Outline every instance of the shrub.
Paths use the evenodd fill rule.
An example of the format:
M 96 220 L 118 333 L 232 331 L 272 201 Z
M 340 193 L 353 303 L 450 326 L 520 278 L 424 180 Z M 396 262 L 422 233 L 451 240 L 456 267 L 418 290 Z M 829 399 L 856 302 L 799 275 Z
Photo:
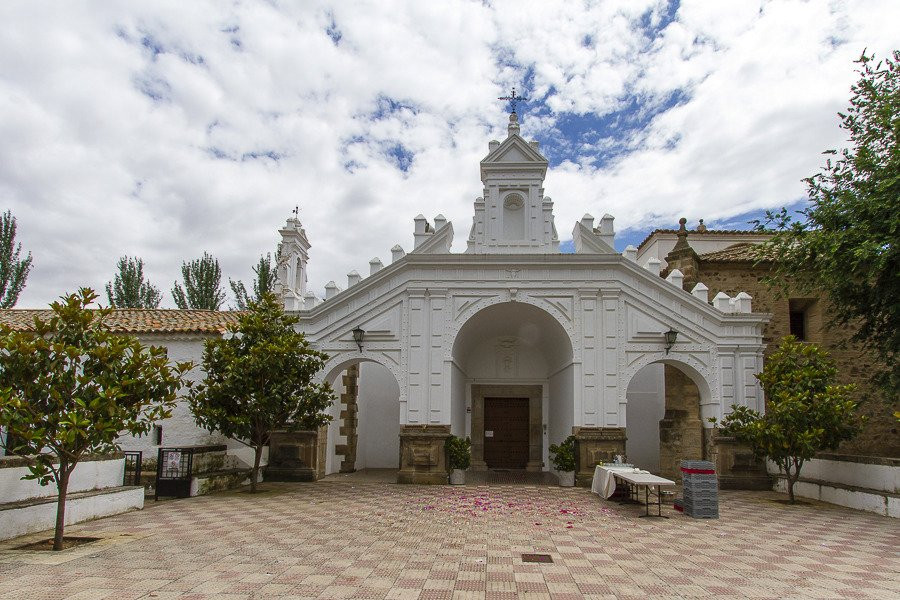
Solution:
M 469 468 L 471 460 L 471 442 L 468 437 L 464 438 L 458 437 L 451 435 L 446 441 L 446 448 L 448 456 L 448 461 L 450 469 L 456 469 L 465 470 Z
M 575 452 L 576 437 L 570 436 L 559 445 L 551 445 L 549 448 L 554 469 L 561 472 L 574 472 L 576 467 Z

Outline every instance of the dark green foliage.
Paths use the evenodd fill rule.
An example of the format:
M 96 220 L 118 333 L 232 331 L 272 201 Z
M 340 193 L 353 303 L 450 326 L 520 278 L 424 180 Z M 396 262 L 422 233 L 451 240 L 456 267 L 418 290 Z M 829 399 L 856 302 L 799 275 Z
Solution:
M 160 290 L 156 287 L 144 280 L 142 259 L 137 257 L 133 258 L 122 256 L 118 262 L 118 271 L 115 276 L 114 281 L 106 284 L 106 291 L 109 304 L 112 308 L 134 308 L 153 309 L 158 308 L 162 298 Z
M 746 406 L 732 406 L 732 412 L 721 422 L 722 434 L 733 436 L 751 447 L 758 457 L 767 457 L 777 464 L 787 477 L 790 502 L 794 502 L 793 487 L 799 476 L 802 465 L 819 451 L 835 449 L 841 441 L 850 439 L 858 432 L 863 420 L 854 413 L 858 404 L 851 399 L 852 385 L 835 385 L 837 369 L 826 353 L 814 345 L 797 341 L 792 335 L 783 339 L 776 352 L 768 358 L 762 373 L 757 375 L 766 396 L 766 410 L 764 416 Z
M 464 438 L 451 435 L 445 442 L 448 458 L 448 464 L 450 469 L 455 469 L 466 470 L 470 467 L 471 457 L 471 442 L 468 437 Z
M 261 256 L 256 266 L 252 269 L 257 278 L 253 281 L 253 296 L 250 297 L 243 282 L 229 279 L 229 284 L 235 296 L 237 310 L 246 310 L 248 305 L 251 300 L 258 302 L 265 293 L 274 292 L 277 277 L 276 270 L 272 262 L 272 255 L 267 253 L 265 256 Z
M 184 289 L 176 282 L 172 290 L 174 301 L 179 309 L 194 309 L 219 310 L 224 302 L 226 293 L 220 288 L 221 276 L 221 270 L 217 260 L 204 251 L 202 258 L 194 260 L 189 263 L 184 262 L 182 266 L 182 273 L 184 284 Z
M 825 291 L 832 306 L 834 323 L 859 328 L 854 339 L 875 351 L 884 367 L 881 380 L 887 393 L 895 398 L 900 385 L 900 256 L 896 243 L 900 237 L 900 65 L 900 51 L 894 51 L 891 58 L 876 62 L 874 57 L 863 55 L 858 62 L 861 78 L 851 89 L 852 95 L 847 112 L 839 114 L 842 128 L 848 132 L 851 148 L 825 152 L 838 158 L 828 160 L 821 172 L 807 179 L 810 206 L 800 211 L 800 219 L 792 219 L 785 210 L 767 213 L 765 224 L 757 222 L 758 229 L 774 228 L 777 232 L 773 239 L 760 247 L 761 256 L 774 259 L 775 269 L 772 281 L 782 287 L 815 293 Z
M 116 451 L 115 440 L 120 433 L 143 435 L 149 431 L 153 422 L 170 416 L 190 363 L 169 364 L 165 348 L 144 347 L 135 337 L 111 333 L 105 323 L 110 309 L 90 310 L 86 307 L 98 297 L 92 290 L 85 288 L 52 304 L 53 316 L 45 322 L 36 317 L 32 331 L 14 331 L 0 324 L 0 421 L 15 441 L 9 452 L 31 458 L 30 473 L 26 478 L 38 480 L 42 485 L 55 482 L 59 492 L 54 550 L 62 549 L 65 503 L 69 475 L 84 455 Z
M 16 228 L 16 220 L 8 209 L 0 218 L 0 308 L 4 309 L 13 307 L 25 285 L 27 277 L 32 267 L 32 256 L 30 251 L 25 258 L 20 259 L 21 244 L 15 244 Z
M 551 445 L 549 449 L 554 469 L 561 472 L 571 472 L 576 470 L 576 459 L 575 452 L 576 440 L 575 436 L 570 436 L 558 445 Z
M 207 380 L 191 389 L 190 405 L 197 424 L 211 431 L 218 431 L 255 449 L 255 458 L 250 490 L 255 491 L 261 453 L 273 430 L 313 430 L 331 420 L 325 411 L 336 398 L 329 384 L 314 382 L 315 375 L 323 368 L 327 355 L 311 348 L 303 335 L 295 331 L 296 318 L 285 315 L 281 306 L 273 294 L 264 294 L 259 302 L 250 301 L 247 312 L 240 317 L 238 324 L 222 338 L 207 340 L 202 360 Z

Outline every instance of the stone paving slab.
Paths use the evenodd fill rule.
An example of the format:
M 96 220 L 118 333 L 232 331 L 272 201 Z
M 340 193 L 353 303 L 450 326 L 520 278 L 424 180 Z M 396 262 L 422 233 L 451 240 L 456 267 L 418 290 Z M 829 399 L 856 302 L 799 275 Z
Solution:
M 900 525 L 896 520 L 822 503 L 790 507 L 776 502 L 784 496 L 765 492 L 720 492 L 720 520 L 694 520 L 666 508 L 669 519 L 637 518 L 643 508 L 601 500 L 587 490 L 541 486 L 404 486 L 348 478 L 303 484 L 264 484 L 264 493 L 231 492 L 149 504 L 143 510 L 70 527 L 67 533 L 115 538 L 115 543 L 81 548 L 71 559 L 39 565 L 25 553 L 5 550 L 23 542 L 14 540 L 0 547 L 0 600 L 99 600 L 178 600 L 290 598 L 452 599 L 559 598 L 635 599 L 642 598 L 900 598 Z M 522 553 L 550 553 L 552 564 L 522 563 Z

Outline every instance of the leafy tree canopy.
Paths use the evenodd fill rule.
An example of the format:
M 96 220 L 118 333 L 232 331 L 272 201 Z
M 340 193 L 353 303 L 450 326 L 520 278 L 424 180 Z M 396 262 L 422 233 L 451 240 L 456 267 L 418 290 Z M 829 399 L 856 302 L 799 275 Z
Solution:
M 4 309 L 13 307 L 25 285 L 29 273 L 32 267 L 32 256 L 30 251 L 25 258 L 20 258 L 21 244 L 15 244 L 16 230 L 16 220 L 8 209 L 0 218 L 0 308 Z
M 732 406 L 733 411 L 722 422 L 722 432 L 748 444 L 757 456 L 767 457 L 777 464 L 786 475 L 790 500 L 794 502 L 793 488 L 804 462 L 812 458 L 818 451 L 835 449 L 841 441 L 852 438 L 858 431 L 864 420 L 855 414 L 857 403 L 851 399 L 852 385 L 835 385 L 837 369 L 826 353 L 815 345 L 801 342 L 792 336 L 786 336 L 777 349 L 767 360 L 762 373 L 757 375 L 766 396 L 766 410 L 764 415 L 744 406 Z
M 265 293 L 274 292 L 277 279 L 276 270 L 272 262 L 272 256 L 268 252 L 265 256 L 261 256 L 257 264 L 253 269 L 256 277 L 253 283 L 253 297 L 249 296 L 246 288 L 243 282 L 239 280 L 236 281 L 229 278 L 229 284 L 235 296 L 237 309 L 240 310 L 246 310 L 251 300 L 259 302 Z
M 190 405 L 198 425 L 212 431 L 218 431 L 255 449 L 255 459 L 251 481 L 251 490 L 255 491 L 261 453 L 273 430 L 313 430 L 331 420 L 325 411 L 336 398 L 329 384 L 314 382 L 315 375 L 323 368 L 327 355 L 310 347 L 303 334 L 295 331 L 296 318 L 285 315 L 281 306 L 273 294 L 265 293 L 259 302 L 251 301 L 236 325 L 222 338 L 207 340 L 203 355 L 203 367 L 207 375 L 206 380 L 191 390 Z
M 135 436 L 147 433 L 154 421 L 170 416 L 178 392 L 184 383 L 183 376 L 191 367 L 190 363 L 169 364 L 165 348 L 143 347 L 135 337 L 111 333 L 105 323 L 110 309 L 91 310 L 87 308 L 98 296 L 91 290 L 85 288 L 50 305 L 54 315 L 46 321 L 36 317 L 31 331 L 16 331 L 0 324 L 0 420 L 15 441 L 15 446 L 7 448 L 11 453 L 30 457 L 30 474 L 24 478 L 37 480 L 43 485 L 55 482 L 59 492 L 54 550 L 62 549 L 65 503 L 69 477 L 80 460 L 89 454 L 112 452 L 116 449 L 116 439 L 122 431 Z
M 118 262 L 118 269 L 113 282 L 106 284 L 106 291 L 109 305 L 114 308 L 157 308 L 161 302 L 162 296 L 160 290 L 156 287 L 144 280 L 142 259 L 137 257 L 133 258 L 122 256 Z
M 204 251 L 202 258 L 194 260 L 189 263 L 184 262 L 181 269 L 184 284 L 184 288 L 176 282 L 172 290 L 174 300 L 179 309 L 196 309 L 219 310 L 224 302 L 226 293 L 220 288 L 221 278 L 221 270 L 217 260 Z
M 783 207 L 779 212 L 768 212 L 764 223 L 756 222 L 759 229 L 774 228 L 778 233 L 760 248 L 762 256 L 775 259 L 774 283 L 811 292 L 824 291 L 833 307 L 834 322 L 859 327 L 855 339 L 877 352 L 885 368 L 884 387 L 894 396 L 900 388 L 900 255 L 896 244 L 900 236 L 900 51 L 894 51 L 892 57 L 880 62 L 865 54 L 858 60 L 860 79 L 851 87 L 852 95 L 847 113 L 839 113 L 842 128 L 848 132 L 851 148 L 826 151 L 837 158 L 828 160 L 822 171 L 806 180 L 811 204 L 793 219 Z

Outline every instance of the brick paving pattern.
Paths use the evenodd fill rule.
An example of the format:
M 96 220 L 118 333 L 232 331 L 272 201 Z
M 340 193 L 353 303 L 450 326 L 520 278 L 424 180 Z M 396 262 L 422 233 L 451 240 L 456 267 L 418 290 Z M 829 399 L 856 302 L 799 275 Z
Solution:
M 344 478 L 309 484 L 264 484 L 265 492 L 252 496 L 244 491 L 149 504 L 144 510 L 70 527 L 67 534 L 123 535 L 115 542 L 58 564 L 31 564 L 9 551 L 0 557 L 0 599 L 121 600 L 152 598 L 168 600 L 295 598 L 443 599 L 568 598 L 900 598 L 900 525 L 893 519 L 824 504 L 789 507 L 774 501 L 784 496 L 762 492 L 721 492 L 720 520 L 693 520 L 667 509 L 670 519 L 637 519 L 643 508 L 600 500 L 586 490 L 526 485 L 465 486 L 404 486 Z M 522 553 L 550 553 L 553 564 L 522 563 Z

